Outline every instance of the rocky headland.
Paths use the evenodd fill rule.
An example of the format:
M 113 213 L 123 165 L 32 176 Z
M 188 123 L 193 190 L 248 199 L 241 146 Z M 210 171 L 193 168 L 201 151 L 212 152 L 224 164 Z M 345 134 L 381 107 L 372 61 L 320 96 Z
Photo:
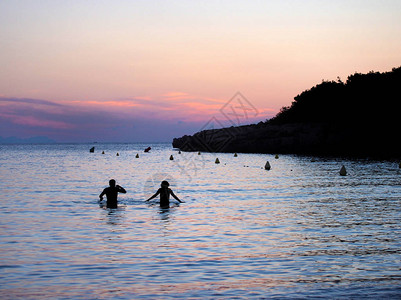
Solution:
M 349 76 L 345 82 L 338 78 L 337 81 L 325 81 L 296 96 L 291 106 L 283 107 L 277 115 L 271 119 L 257 124 L 201 131 L 191 136 L 185 136 L 173 139 L 173 147 L 186 151 L 229 152 L 258 153 L 283 153 L 364 157 L 401 158 L 400 136 L 401 122 L 401 66 L 389 72 L 380 73 L 372 71 L 366 74 L 355 73 Z

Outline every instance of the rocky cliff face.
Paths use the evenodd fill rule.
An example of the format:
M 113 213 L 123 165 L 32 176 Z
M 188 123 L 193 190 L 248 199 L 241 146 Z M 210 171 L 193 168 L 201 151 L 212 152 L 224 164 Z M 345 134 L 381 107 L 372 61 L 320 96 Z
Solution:
M 299 152 L 302 148 L 305 152 L 309 148 L 318 146 L 320 140 L 324 134 L 325 127 L 317 124 L 288 124 L 284 125 L 262 125 L 264 126 L 253 125 L 201 131 L 192 136 L 184 136 L 173 140 L 173 146 L 185 151 L 229 152 L 260 153 L 272 153 L 277 152 L 284 153 Z
M 370 157 L 401 157 L 400 147 L 398 145 L 398 137 L 390 132 L 385 133 L 379 132 L 373 128 L 369 128 L 363 127 L 359 128 L 335 125 L 326 123 L 294 123 L 290 124 L 276 125 L 269 124 L 244 126 L 201 131 L 191 136 L 185 136 L 173 139 L 173 147 L 186 151 L 261 153 L 285 153 L 319 155 L 332 155 Z

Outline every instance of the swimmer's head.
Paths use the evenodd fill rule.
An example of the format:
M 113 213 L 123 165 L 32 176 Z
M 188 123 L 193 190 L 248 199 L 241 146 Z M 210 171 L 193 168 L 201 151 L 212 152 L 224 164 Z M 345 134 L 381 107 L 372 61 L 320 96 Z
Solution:
M 115 187 L 116 185 L 116 181 L 113 179 L 112 178 L 109 182 L 110 187 Z
M 169 185 L 168 181 L 162 181 L 161 183 L 161 187 L 169 187 Z

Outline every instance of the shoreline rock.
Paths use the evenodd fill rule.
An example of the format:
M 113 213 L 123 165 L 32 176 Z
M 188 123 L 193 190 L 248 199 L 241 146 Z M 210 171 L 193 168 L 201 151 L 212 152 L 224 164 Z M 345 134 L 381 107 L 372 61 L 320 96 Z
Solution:
M 295 154 L 310 155 L 329 156 L 393 158 L 401 157 L 396 137 L 375 133 L 373 129 L 363 132 L 345 126 L 340 127 L 325 123 L 294 123 L 292 124 L 275 125 L 265 124 L 262 126 L 252 125 L 209 130 L 202 131 L 190 136 L 186 135 L 180 138 L 175 138 L 172 144 L 174 148 L 178 148 L 182 151 L 193 151 L 233 153 Z

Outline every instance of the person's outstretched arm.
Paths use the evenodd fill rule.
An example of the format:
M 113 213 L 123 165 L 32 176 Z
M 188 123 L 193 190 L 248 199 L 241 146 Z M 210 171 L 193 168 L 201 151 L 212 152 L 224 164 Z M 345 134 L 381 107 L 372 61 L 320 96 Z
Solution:
M 116 187 L 118 188 L 118 192 L 123 193 L 127 193 L 125 189 L 122 187 L 118 185 Z
M 145 201 L 149 201 L 154 198 L 158 195 L 160 194 L 160 188 L 155 194 Z
M 170 188 L 170 193 L 173 197 L 175 199 L 181 203 L 182 203 L 184 202 L 180 200 L 174 193 Z

